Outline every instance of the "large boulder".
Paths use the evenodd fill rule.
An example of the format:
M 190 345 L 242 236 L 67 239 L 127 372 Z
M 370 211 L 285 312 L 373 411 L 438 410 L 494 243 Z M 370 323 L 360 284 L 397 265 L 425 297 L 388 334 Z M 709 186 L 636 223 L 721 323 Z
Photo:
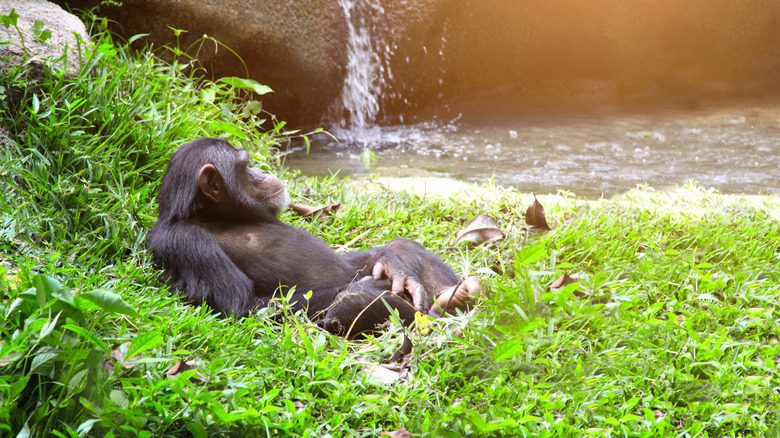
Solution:
M 9 16 L 12 10 L 18 15 L 16 26 L 0 26 L 0 41 L 7 44 L 0 44 L 0 71 L 5 71 L 26 62 L 34 75 L 40 72 L 44 62 L 56 69 L 64 69 L 68 75 L 77 75 L 81 60 L 90 40 L 86 28 L 80 20 L 57 5 L 45 0 L 1 0 L 0 5 L 0 15 Z
M 125 0 L 120 7 L 101 7 L 98 12 L 115 20 L 115 31 L 127 37 L 142 33 L 150 34 L 140 43 L 173 44 L 197 57 L 212 77 L 235 75 L 251 77 L 273 89 L 274 93 L 263 96 L 263 103 L 272 113 L 299 123 L 318 123 L 321 115 L 338 95 L 345 65 L 345 24 L 342 11 L 337 1 L 323 0 L 270 1 L 264 0 L 223 0 L 218 2 L 197 0 Z M 95 6 L 97 0 L 74 0 L 60 2 L 74 8 Z M 214 38 L 225 46 L 203 39 L 204 35 Z M 186 31 L 177 37 L 175 30 Z

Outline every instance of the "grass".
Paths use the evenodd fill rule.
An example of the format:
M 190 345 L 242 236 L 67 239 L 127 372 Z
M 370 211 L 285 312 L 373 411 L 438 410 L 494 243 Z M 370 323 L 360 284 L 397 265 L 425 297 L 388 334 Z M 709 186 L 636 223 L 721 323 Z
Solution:
M 553 231 L 524 231 L 523 214 L 532 197 L 514 190 L 490 186 L 458 198 L 423 197 L 382 189 L 368 190 L 337 178 L 302 178 L 287 174 L 294 199 L 317 205 L 340 200 L 344 207 L 331 219 L 319 221 L 283 216 L 334 245 L 356 249 L 380 245 L 397 236 L 419 240 L 465 274 L 480 272 L 487 295 L 472 314 L 422 322 L 413 334 L 415 354 L 395 384 L 378 384 L 368 370 L 387 359 L 401 339 L 396 325 L 381 337 L 353 343 L 328 335 L 296 315 L 273 320 L 269 309 L 239 321 L 218 318 L 205 308 L 188 306 L 162 283 L 143 242 L 156 217 L 154 198 L 167 160 L 178 145 L 199 136 L 220 136 L 250 149 L 265 168 L 278 169 L 269 150 L 284 137 L 284 126 L 275 122 L 235 83 L 200 81 L 189 59 L 166 64 L 149 52 L 133 53 L 98 29 L 97 44 L 77 79 L 68 79 L 51 72 L 37 85 L 28 83 L 20 70 L 1 76 L 0 121 L 11 141 L 0 150 L 3 197 L 0 201 L 0 315 L 0 428 L 1 434 L 143 436 L 219 435 L 370 436 L 404 427 L 417 436 L 776 436 L 780 434 L 780 199 L 776 197 L 733 197 L 691 186 L 667 193 L 641 188 L 610 200 L 586 201 L 569 194 L 542 196 Z M 478 248 L 455 245 L 455 233 L 475 214 L 496 216 L 507 238 Z M 547 287 L 563 272 L 579 274 L 580 282 L 555 290 Z

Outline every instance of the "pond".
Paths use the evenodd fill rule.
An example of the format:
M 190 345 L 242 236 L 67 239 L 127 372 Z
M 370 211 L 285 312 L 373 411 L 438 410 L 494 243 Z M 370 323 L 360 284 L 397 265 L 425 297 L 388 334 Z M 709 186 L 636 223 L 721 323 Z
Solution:
M 694 181 L 702 186 L 715 188 L 724 193 L 780 194 L 780 105 L 762 102 L 725 105 L 718 108 L 637 112 L 609 112 L 576 114 L 463 117 L 450 123 L 430 123 L 406 126 L 370 126 L 351 130 L 335 129 L 331 131 L 338 140 L 324 136 L 314 139 L 310 153 L 300 146 L 293 147 L 285 159 L 286 165 L 308 175 L 326 175 L 334 173 L 359 177 L 371 175 L 402 177 L 436 176 L 480 183 L 494 178 L 498 184 L 514 186 L 525 192 L 550 193 L 565 190 L 584 197 L 608 196 L 624 192 L 644 183 L 660 190 Z M 373 151 L 375 160 L 368 160 L 372 154 L 363 153 L 367 149 Z

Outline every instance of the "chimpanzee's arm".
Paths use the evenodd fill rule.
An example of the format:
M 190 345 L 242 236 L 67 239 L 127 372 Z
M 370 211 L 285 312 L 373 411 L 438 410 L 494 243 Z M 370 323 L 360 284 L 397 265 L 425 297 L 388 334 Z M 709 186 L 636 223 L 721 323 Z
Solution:
M 183 293 L 192 304 L 199 304 L 205 301 L 213 308 L 222 313 L 243 317 L 251 310 L 259 306 L 259 301 L 253 293 L 253 283 L 229 258 L 220 247 L 214 236 L 199 226 L 183 222 L 155 227 L 149 233 L 149 245 L 153 250 L 155 262 L 163 266 L 172 286 Z

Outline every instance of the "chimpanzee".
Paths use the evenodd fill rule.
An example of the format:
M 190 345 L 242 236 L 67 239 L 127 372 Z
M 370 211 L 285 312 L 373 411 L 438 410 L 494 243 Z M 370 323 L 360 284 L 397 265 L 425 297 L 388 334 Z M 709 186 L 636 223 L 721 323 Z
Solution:
M 389 308 L 396 309 L 403 323 L 411 325 L 416 310 L 438 316 L 447 311 L 466 307 L 480 288 L 476 276 L 461 280 L 447 264 L 417 243 L 398 238 L 386 246 L 341 255 L 306 231 L 281 222 L 276 215 L 289 203 L 285 185 L 276 177 L 249 166 L 249 154 L 220 139 L 202 138 L 183 145 L 174 155 L 168 165 L 158 197 L 159 209 L 158 223 L 149 232 L 148 243 L 156 263 L 162 267 L 171 285 L 183 293 L 194 304 L 205 302 L 219 312 L 240 317 L 254 309 L 266 306 L 273 297 L 286 293 L 294 286 L 291 302 L 294 309 L 306 309 L 308 316 L 330 332 L 351 336 L 374 330 L 389 318 Z

